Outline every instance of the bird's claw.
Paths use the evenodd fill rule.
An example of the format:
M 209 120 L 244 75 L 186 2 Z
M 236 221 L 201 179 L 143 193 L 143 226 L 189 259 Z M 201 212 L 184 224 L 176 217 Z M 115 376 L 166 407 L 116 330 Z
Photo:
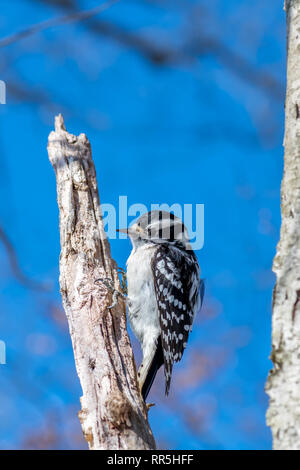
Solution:
M 105 277 L 106 278 L 99 278 L 94 281 L 96 285 L 96 283 L 101 282 L 106 288 L 112 292 L 112 301 L 113 301 L 112 305 L 111 305 L 106 308 L 110 309 L 114 308 L 117 305 L 118 301 L 118 297 L 120 296 L 124 299 L 127 297 L 121 292 L 116 289 L 115 289 L 113 280 L 109 278 Z
M 100 282 L 106 286 L 109 290 L 113 291 L 114 289 L 114 287 L 113 280 L 109 278 L 105 277 L 103 277 L 96 279 L 94 282 L 95 284 L 99 282 Z

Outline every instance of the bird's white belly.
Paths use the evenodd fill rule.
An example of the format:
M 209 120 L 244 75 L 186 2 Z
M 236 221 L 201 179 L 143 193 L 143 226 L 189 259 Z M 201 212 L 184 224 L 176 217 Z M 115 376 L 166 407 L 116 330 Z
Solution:
M 129 321 L 133 332 L 141 343 L 144 357 L 147 354 L 149 349 L 153 347 L 154 342 L 160 333 L 160 328 L 157 304 L 154 288 L 153 277 L 151 266 L 151 259 L 156 249 L 152 246 L 145 246 L 137 251 L 133 250 L 127 262 L 127 273 L 128 301 L 127 301 Z

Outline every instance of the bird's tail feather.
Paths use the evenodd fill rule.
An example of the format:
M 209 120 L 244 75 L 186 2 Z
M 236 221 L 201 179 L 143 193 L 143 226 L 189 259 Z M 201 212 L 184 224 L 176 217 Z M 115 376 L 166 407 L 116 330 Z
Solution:
M 164 362 L 163 355 L 163 353 L 161 341 L 160 335 L 157 341 L 157 346 L 155 354 L 152 361 L 142 388 L 142 394 L 144 401 L 145 401 L 149 393 L 157 372 Z

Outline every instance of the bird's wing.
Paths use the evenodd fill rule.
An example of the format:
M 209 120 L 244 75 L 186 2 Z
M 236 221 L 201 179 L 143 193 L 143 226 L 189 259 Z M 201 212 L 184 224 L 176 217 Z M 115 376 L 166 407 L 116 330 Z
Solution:
M 152 259 L 152 268 L 161 329 L 161 340 L 163 353 L 166 384 L 166 395 L 169 392 L 173 363 L 180 361 L 186 345 L 192 326 L 195 314 L 200 304 L 200 269 L 196 257 L 194 253 L 181 250 L 169 245 L 160 245 L 156 251 Z

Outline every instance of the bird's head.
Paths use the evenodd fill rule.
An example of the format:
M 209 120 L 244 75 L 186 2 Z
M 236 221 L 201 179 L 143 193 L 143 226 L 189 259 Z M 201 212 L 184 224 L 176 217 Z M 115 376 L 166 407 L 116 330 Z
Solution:
M 153 210 L 140 216 L 137 222 L 130 227 L 125 229 L 120 229 L 117 231 L 128 234 L 134 247 L 136 247 L 146 243 L 159 244 L 171 244 L 184 249 L 189 250 L 191 249 L 187 230 L 181 219 L 173 214 L 166 211 Z

